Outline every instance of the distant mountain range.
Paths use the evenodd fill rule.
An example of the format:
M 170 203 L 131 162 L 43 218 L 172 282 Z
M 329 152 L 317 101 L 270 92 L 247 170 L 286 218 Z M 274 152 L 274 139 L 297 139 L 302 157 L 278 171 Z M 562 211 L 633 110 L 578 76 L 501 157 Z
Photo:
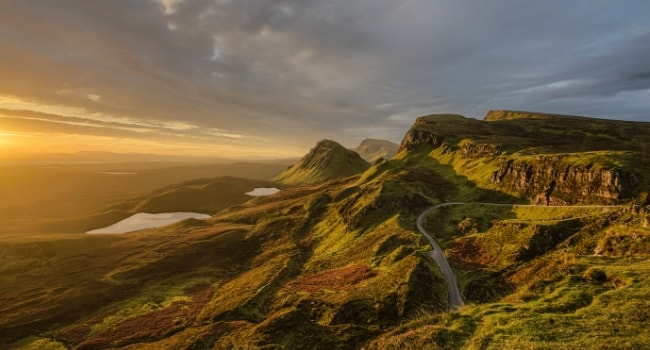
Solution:
M 386 159 L 391 159 L 396 155 L 399 148 L 399 145 L 392 142 L 386 140 L 372 139 L 364 139 L 360 144 L 354 151 L 358 153 L 363 159 L 370 163 L 374 163 L 376 161 L 381 158 Z

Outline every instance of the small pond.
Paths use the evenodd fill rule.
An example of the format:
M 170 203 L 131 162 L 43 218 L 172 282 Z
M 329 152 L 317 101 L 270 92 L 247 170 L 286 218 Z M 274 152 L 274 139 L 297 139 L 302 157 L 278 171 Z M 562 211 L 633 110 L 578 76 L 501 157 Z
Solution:
M 265 196 L 274 194 L 280 191 L 279 189 L 275 188 L 255 188 L 254 190 L 246 193 L 244 194 L 251 196 Z

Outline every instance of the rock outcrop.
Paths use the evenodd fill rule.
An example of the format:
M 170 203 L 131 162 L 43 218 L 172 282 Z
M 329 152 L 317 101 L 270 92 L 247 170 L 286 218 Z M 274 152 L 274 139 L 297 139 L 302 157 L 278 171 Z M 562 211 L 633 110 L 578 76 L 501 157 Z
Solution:
M 460 148 L 461 155 L 466 158 L 492 157 L 500 155 L 502 152 L 499 147 L 489 144 L 463 143 Z
M 500 110 L 489 112 L 483 120 L 448 114 L 419 117 L 400 143 L 400 151 L 409 154 L 423 153 L 435 157 L 443 164 L 450 164 L 458 174 L 472 180 L 479 186 L 519 195 L 539 204 L 614 204 L 641 197 L 641 188 L 647 188 L 649 180 L 645 175 L 650 168 L 646 152 L 650 147 L 650 123 L 620 121 L 583 117 L 529 112 Z M 436 149 L 443 150 L 429 154 Z
M 422 144 L 426 144 L 434 148 L 439 147 L 442 143 L 442 137 L 433 133 L 426 131 L 414 130 L 407 133 L 400 146 L 400 151 L 404 150 L 409 151 L 414 150 L 418 146 Z
M 407 151 L 411 151 L 415 149 L 420 145 L 427 145 L 432 148 L 436 148 L 442 145 L 444 140 L 442 134 L 445 133 L 445 125 L 468 121 L 468 119 L 460 115 L 452 114 L 436 114 L 417 118 L 415 123 L 405 135 L 400 145 L 398 152 Z
M 635 174 L 622 170 L 595 168 L 589 168 L 563 163 L 561 158 L 557 156 L 547 156 L 528 161 L 519 161 L 511 159 L 503 163 L 499 169 L 492 174 L 491 182 L 499 185 L 510 192 L 518 192 L 525 197 L 533 200 L 536 204 L 555 205 L 583 203 L 615 203 L 632 196 L 639 180 Z

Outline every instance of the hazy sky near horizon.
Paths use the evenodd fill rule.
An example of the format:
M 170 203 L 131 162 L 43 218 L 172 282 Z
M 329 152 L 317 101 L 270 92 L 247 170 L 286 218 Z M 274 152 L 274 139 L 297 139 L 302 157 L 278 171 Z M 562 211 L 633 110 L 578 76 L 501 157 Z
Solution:
M 65 152 L 81 150 L 127 151 L 203 155 L 277 157 L 301 155 L 319 139 L 330 138 L 352 147 L 365 137 L 383 138 L 398 142 L 418 115 L 450 112 L 481 118 L 489 109 L 516 109 L 650 122 L 650 0 L 548 0 L 403 0 L 122 0 L 100 1 L 68 0 L 0 1 L 0 157 L 25 152 Z

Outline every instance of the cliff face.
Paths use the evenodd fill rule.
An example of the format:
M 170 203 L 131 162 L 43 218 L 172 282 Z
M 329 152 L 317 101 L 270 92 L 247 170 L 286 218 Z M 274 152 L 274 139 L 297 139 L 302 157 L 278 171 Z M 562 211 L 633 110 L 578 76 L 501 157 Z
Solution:
M 633 196 L 640 179 L 633 173 L 622 170 L 595 168 L 587 168 L 577 165 L 568 165 L 555 156 L 548 156 L 529 161 L 518 161 L 513 159 L 503 162 L 498 170 L 492 173 L 490 181 L 511 192 L 518 192 L 524 197 L 531 199 L 535 204 L 556 205 L 585 203 L 615 203 Z
M 459 176 L 465 177 L 480 187 L 500 190 L 511 194 L 515 194 L 539 204 L 612 204 L 641 198 L 648 187 L 650 168 L 646 153 L 650 146 L 650 123 L 617 121 L 593 118 L 515 111 L 492 111 L 482 120 L 467 118 L 457 115 L 432 115 L 418 118 L 402 140 L 399 152 L 406 157 L 413 155 L 429 155 L 435 158 L 442 164 L 450 165 Z
M 410 130 L 405 136 L 400 145 L 400 152 L 404 150 L 409 151 L 413 150 L 422 144 L 425 144 L 435 148 L 439 147 L 442 143 L 442 137 L 433 133 L 427 131 L 417 130 Z
M 428 145 L 432 148 L 436 148 L 442 145 L 444 140 L 443 134 L 447 135 L 451 134 L 447 128 L 459 125 L 467 125 L 474 124 L 475 120 L 466 118 L 460 115 L 450 114 L 436 114 L 423 117 L 419 117 L 409 131 L 405 135 L 400 145 L 398 152 L 407 151 L 412 151 L 420 145 Z

